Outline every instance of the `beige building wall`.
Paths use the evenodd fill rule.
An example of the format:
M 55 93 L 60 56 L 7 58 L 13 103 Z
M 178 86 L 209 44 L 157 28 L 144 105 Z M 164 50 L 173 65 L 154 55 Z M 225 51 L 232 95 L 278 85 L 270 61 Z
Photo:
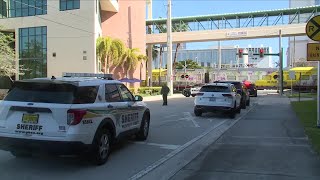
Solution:
M 16 56 L 18 61 L 19 55 L 19 28 L 47 26 L 47 73 L 48 77 L 55 76 L 59 77 L 64 72 L 96 72 L 95 49 L 95 28 L 94 24 L 95 8 L 95 4 L 90 1 L 81 1 L 80 9 L 64 11 L 60 11 L 59 6 L 59 1 L 49 1 L 47 3 L 47 14 L 43 15 L 23 17 L 0 19 L 0 26 L 3 26 L 7 30 L 14 31 L 16 38 Z M 56 53 L 56 57 L 53 57 L 53 53 Z M 86 56 L 86 60 L 84 60 L 84 56 Z
M 118 3 L 114 0 L 80 1 L 80 9 L 64 11 L 60 11 L 58 0 L 48 0 L 47 7 L 47 14 L 43 15 L 0 19 L 0 25 L 9 31 L 15 32 L 16 40 L 16 56 L 18 61 L 19 55 L 19 28 L 47 26 L 47 77 L 53 76 L 60 77 L 63 72 L 72 72 L 95 73 L 100 72 L 99 65 L 96 55 L 96 39 L 100 36 L 108 36 L 121 39 L 128 47 L 140 49 L 140 53 L 145 55 L 145 48 L 146 33 L 145 35 L 146 3 L 144 0 L 139 1 L 125 0 L 119 0 Z M 120 79 L 128 75 L 129 78 L 146 79 L 146 62 L 138 63 L 136 68 L 127 74 L 127 70 L 120 67 L 112 67 L 116 79 Z M 107 11 L 110 6 L 110 2 L 115 8 L 115 12 Z M 52 56 L 55 52 L 56 57 Z

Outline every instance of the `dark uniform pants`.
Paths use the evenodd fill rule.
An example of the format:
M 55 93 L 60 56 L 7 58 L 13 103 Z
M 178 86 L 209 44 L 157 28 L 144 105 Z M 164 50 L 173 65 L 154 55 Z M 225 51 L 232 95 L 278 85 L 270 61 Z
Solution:
M 167 105 L 167 94 L 163 94 L 162 97 L 163 95 L 163 105 Z

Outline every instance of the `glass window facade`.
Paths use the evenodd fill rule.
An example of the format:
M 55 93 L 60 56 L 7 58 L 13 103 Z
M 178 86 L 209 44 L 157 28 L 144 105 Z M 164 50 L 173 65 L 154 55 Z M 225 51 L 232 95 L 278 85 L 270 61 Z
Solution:
M 24 79 L 26 79 L 40 77 L 47 77 L 47 27 L 43 26 L 44 27 L 38 27 L 20 28 L 19 31 L 19 64 L 23 66 L 24 71 L 23 69 L 24 74 L 19 78 Z
M 5 18 L 24 17 L 29 16 L 42 15 L 47 14 L 47 0 L 0 0 L 0 18 Z
M 76 9 L 80 9 L 80 0 L 60 0 L 60 11 L 71 10 Z

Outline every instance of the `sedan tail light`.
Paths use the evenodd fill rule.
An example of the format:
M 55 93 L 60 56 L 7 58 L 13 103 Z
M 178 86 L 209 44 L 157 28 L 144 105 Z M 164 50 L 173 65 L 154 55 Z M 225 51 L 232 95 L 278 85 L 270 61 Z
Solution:
M 203 93 L 197 93 L 196 96 L 203 96 L 205 94 Z
M 74 109 L 70 109 L 69 111 L 68 109 L 67 116 L 67 121 L 68 125 L 75 125 L 79 124 L 85 115 L 86 115 L 87 111 L 85 110 Z

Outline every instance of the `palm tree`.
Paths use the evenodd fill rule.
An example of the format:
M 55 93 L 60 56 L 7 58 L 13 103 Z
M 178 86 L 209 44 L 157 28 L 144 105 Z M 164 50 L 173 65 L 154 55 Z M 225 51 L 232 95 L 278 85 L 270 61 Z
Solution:
M 137 65 L 138 61 L 139 63 L 138 55 L 139 49 L 135 48 L 132 49 L 128 48 L 125 52 L 122 59 L 123 59 L 123 63 L 122 63 L 126 70 L 126 72 L 130 71 L 131 69 L 135 69 Z
M 105 59 L 106 57 L 105 44 L 104 40 L 106 40 L 102 37 L 98 37 L 96 41 L 96 52 L 98 59 L 98 61 L 102 63 Z
M 122 62 L 123 58 L 122 58 L 126 50 L 126 48 L 124 44 L 121 40 L 117 39 L 113 39 L 109 37 L 99 37 L 96 43 L 97 55 L 100 61 L 103 63 L 103 67 L 104 73 L 109 73 L 110 71 L 110 66 L 115 65 L 120 65 Z
M 110 49 L 112 56 L 112 62 L 110 62 L 110 65 L 118 66 L 123 63 L 123 55 L 124 55 L 126 51 L 126 47 L 124 43 L 119 39 L 116 39 L 112 40 L 112 43 L 110 48 L 112 49 Z
M 184 32 L 188 30 L 188 25 L 184 23 L 178 23 L 174 24 L 172 28 L 174 29 L 171 31 L 176 32 Z M 177 57 L 177 53 L 179 48 L 181 44 L 179 42 L 178 44 L 177 42 L 176 47 L 173 63 L 173 70 L 175 73 L 175 68 Z

